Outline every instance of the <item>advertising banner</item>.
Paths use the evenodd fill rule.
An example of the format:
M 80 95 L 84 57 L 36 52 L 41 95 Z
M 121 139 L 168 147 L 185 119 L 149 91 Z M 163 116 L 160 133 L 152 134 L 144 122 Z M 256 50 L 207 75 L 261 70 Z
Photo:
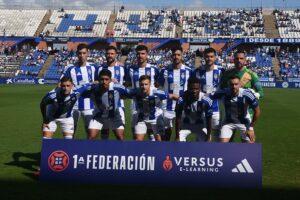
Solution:
M 262 184 L 262 148 L 260 144 L 231 143 L 225 144 L 221 143 L 179 142 L 157 142 L 117 141 L 99 140 L 95 141 L 87 140 L 64 140 L 54 139 L 52 140 L 43 140 L 41 164 L 41 175 L 40 177 L 42 181 L 58 182 L 117 184 L 138 184 L 156 186 L 160 185 L 173 186 L 188 186 L 221 187 L 226 188 L 230 187 L 247 188 L 261 188 Z

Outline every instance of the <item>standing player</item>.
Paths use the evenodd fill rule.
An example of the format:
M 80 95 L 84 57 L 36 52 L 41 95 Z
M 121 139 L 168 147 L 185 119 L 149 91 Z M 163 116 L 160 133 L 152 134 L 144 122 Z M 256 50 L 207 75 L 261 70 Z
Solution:
M 208 48 L 204 50 L 204 55 L 205 65 L 198 68 L 193 72 L 193 76 L 194 76 L 199 79 L 200 79 L 201 91 L 205 93 L 206 94 L 210 94 L 214 92 L 219 88 L 221 80 L 222 75 L 224 71 L 222 67 L 220 66 L 215 65 L 216 57 L 216 53 L 215 49 L 211 48 Z M 220 129 L 220 110 L 219 103 L 217 99 L 216 99 L 214 100 L 213 101 L 213 105 L 212 110 L 213 108 L 212 122 L 213 138 L 217 141 L 219 137 Z
M 236 76 L 240 78 L 241 87 L 243 88 L 247 88 L 252 89 L 254 93 L 257 98 L 258 99 L 264 95 L 262 87 L 258 77 L 256 73 L 251 70 L 247 69 L 246 64 L 246 54 L 244 51 L 238 50 L 234 55 L 234 61 L 235 67 L 225 72 L 222 78 L 221 84 L 221 88 L 225 88 L 228 87 L 228 83 L 229 79 L 233 76 Z
M 138 45 L 135 50 L 136 52 L 137 64 L 129 67 L 127 70 L 126 77 L 126 86 L 130 86 L 134 89 L 139 88 L 139 79 L 142 75 L 146 75 L 150 77 L 151 81 L 151 87 L 155 87 L 157 78 L 158 78 L 159 72 L 157 67 L 149 64 L 148 61 L 148 55 L 149 51 L 147 47 L 144 45 Z M 137 112 L 134 106 L 133 101 L 132 104 L 132 128 L 134 131 L 134 125 L 136 124 L 137 116 Z M 155 139 L 154 138 L 152 134 L 150 134 L 151 141 Z
M 135 89 L 135 88 L 139 88 L 139 78 L 143 75 L 145 75 L 150 76 L 151 80 L 151 86 L 155 88 L 157 77 L 158 79 L 158 69 L 156 66 L 148 64 L 148 55 L 149 51 L 147 47 L 144 45 L 138 45 L 135 50 L 136 54 L 137 64 L 129 67 L 127 70 L 126 79 L 126 85 L 131 87 Z
M 88 84 L 84 85 L 76 90 L 73 90 L 73 84 L 71 78 L 67 77 L 63 77 L 60 82 L 61 86 L 49 92 L 42 100 L 40 104 L 40 107 L 43 119 L 42 129 L 43 133 L 43 139 L 52 139 L 53 135 L 57 128 L 57 123 L 61 124 L 61 128 L 65 139 L 72 139 L 74 131 L 74 122 L 72 117 L 73 111 L 73 107 L 76 102 L 80 96 L 90 85 Z
M 178 96 L 182 96 L 185 90 L 187 90 L 187 82 L 191 74 L 191 69 L 182 63 L 183 57 L 183 51 L 181 47 L 175 47 L 172 51 L 173 64 L 168 66 L 160 72 L 159 79 L 159 85 L 164 88 L 165 93 L 174 94 Z M 163 140 L 169 141 L 171 137 L 173 124 L 173 119 L 174 121 L 176 116 L 175 113 L 176 100 L 167 99 L 164 104 L 164 113 L 165 129 L 166 127 L 165 134 Z
M 99 73 L 100 73 L 102 69 L 107 69 L 111 72 L 112 76 L 111 78 L 113 82 L 116 82 L 122 85 L 123 85 L 125 80 L 124 81 L 125 73 L 124 66 L 119 63 L 117 59 L 118 53 L 117 48 L 113 46 L 108 46 L 106 49 L 106 64 L 102 65 L 99 69 Z M 125 123 L 125 110 L 124 101 L 122 98 L 120 101 L 120 104 L 118 105 L 121 116 L 124 125 Z M 108 139 L 109 135 L 109 130 L 105 123 L 104 126 L 102 130 L 101 131 L 101 138 L 104 139 Z
M 118 92 L 118 88 L 122 86 L 121 91 L 125 91 L 125 87 L 119 84 L 116 84 L 111 80 L 112 74 L 108 69 L 102 69 L 99 75 L 99 84 L 93 85 L 89 93 L 97 108 L 94 116 L 89 125 L 88 130 L 88 139 L 96 139 L 100 130 L 102 130 L 105 126 L 113 131 L 115 135 L 118 140 L 124 140 L 124 123 L 123 123 L 119 107 L 120 103 L 120 92 Z
M 175 125 L 176 133 L 176 140 L 182 141 L 186 141 L 187 136 L 193 133 L 197 134 L 197 141 L 211 141 L 212 109 L 213 101 L 207 96 L 201 92 L 200 81 L 198 78 L 190 78 L 188 81 L 188 90 L 184 92 L 183 96 L 179 98 L 176 107 L 176 127 Z
M 154 87 L 151 87 L 151 80 L 150 76 L 142 75 L 139 79 L 139 85 L 140 85 L 138 89 L 133 89 L 129 91 L 127 96 L 133 98 L 133 102 L 136 109 L 136 113 L 137 119 L 134 125 L 134 139 L 138 141 L 144 141 L 144 135 L 151 129 L 153 132 L 156 141 L 161 141 L 161 136 L 164 132 L 164 125 L 162 105 L 162 100 L 170 98 L 175 100 L 179 97 L 173 94 L 168 94 L 163 91 L 159 90 Z
M 239 76 L 234 76 L 229 79 L 229 88 L 223 89 L 225 90 L 220 90 L 215 93 L 210 97 L 215 98 L 221 98 L 223 102 L 225 110 L 225 119 L 223 120 L 223 124 L 221 129 L 220 140 L 222 142 L 229 142 L 233 134 L 236 129 L 240 131 L 242 142 L 255 143 L 255 137 L 254 128 L 256 123 L 260 116 L 261 111 L 260 110 L 257 99 L 253 93 L 249 89 L 245 89 L 241 88 L 241 82 Z M 248 111 L 249 107 L 255 111 L 251 120 L 250 115 Z
M 77 54 L 78 60 L 75 64 L 68 67 L 67 70 L 63 73 L 61 78 L 65 77 L 67 76 L 72 78 L 73 84 L 77 87 L 83 85 L 87 83 L 91 83 L 95 81 L 97 76 L 96 73 L 96 65 L 91 63 L 87 62 L 88 56 L 88 48 L 86 44 L 79 44 L 77 48 Z M 75 131 L 76 131 L 77 124 L 79 120 L 81 115 L 83 116 L 85 127 L 86 133 L 88 128 L 89 123 L 92 118 L 94 109 L 94 107 L 93 103 L 89 97 L 81 97 L 75 105 L 74 108 L 74 114 L 73 119 L 74 117 Z

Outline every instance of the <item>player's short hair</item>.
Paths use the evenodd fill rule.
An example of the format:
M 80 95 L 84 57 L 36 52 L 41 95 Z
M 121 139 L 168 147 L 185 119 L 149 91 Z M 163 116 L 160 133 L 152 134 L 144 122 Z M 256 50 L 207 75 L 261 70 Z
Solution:
M 240 77 L 235 75 L 231 76 L 229 79 L 229 81 L 235 79 L 241 80 L 240 79 Z
M 210 47 L 211 48 L 206 48 L 204 51 L 204 55 L 208 54 L 209 53 L 214 53 L 215 56 L 216 54 L 216 50 L 215 49 Z
M 112 76 L 112 74 L 110 70 L 106 69 L 102 69 L 99 74 L 99 79 L 100 81 L 100 77 L 103 76 L 108 76 L 110 79 Z
M 118 52 L 118 51 L 116 47 L 114 46 L 110 46 L 112 45 L 108 46 L 106 49 L 106 52 L 110 50 L 114 50 L 117 54 Z
M 80 43 L 77 47 L 77 52 L 85 48 L 88 50 L 88 48 L 87 44 L 84 43 Z
M 148 54 L 149 51 L 148 49 L 147 46 L 143 45 L 138 45 L 135 50 L 136 52 L 145 50 Z
M 69 82 L 73 83 L 72 78 L 68 76 L 64 76 L 60 81 L 60 83 L 66 82 L 70 81 Z
M 145 80 L 149 80 L 151 83 L 151 77 L 147 75 L 142 75 L 141 77 L 140 75 L 139 82 L 141 82 Z
M 183 52 L 183 50 L 181 46 L 175 46 L 177 47 L 173 47 L 171 51 L 172 51 L 172 54 L 176 52 L 178 50 L 182 52 Z
M 199 84 L 200 86 L 200 79 L 199 79 L 195 77 L 192 77 L 188 79 L 188 87 L 189 87 L 193 84 Z
M 234 53 L 234 58 L 239 54 L 244 54 L 245 58 L 247 55 L 246 51 L 239 49 Z

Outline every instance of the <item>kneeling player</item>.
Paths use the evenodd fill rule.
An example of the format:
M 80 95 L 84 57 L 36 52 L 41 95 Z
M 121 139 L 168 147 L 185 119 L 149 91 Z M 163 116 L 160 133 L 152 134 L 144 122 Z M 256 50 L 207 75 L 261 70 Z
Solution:
M 234 76 L 229 79 L 229 88 L 222 90 L 217 91 L 216 93 L 212 95 L 212 98 L 222 98 L 225 110 L 225 118 L 223 121 L 223 125 L 221 129 L 220 140 L 222 142 L 229 142 L 231 137 L 236 129 L 240 131 L 242 142 L 253 143 L 255 142 L 255 138 L 254 127 L 261 113 L 257 98 L 255 96 L 249 89 L 245 89 L 241 88 L 240 78 L 238 76 Z M 250 116 L 248 111 L 249 107 L 254 110 L 253 116 L 251 121 Z
M 178 100 L 175 111 L 176 111 L 176 140 L 182 141 L 186 141 L 187 136 L 193 133 L 197 134 L 197 141 L 211 141 L 211 132 L 212 104 L 213 100 L 200 91 L 200 80 L 197 78 L 190 78 L 188 81 L 188 90 L 184 92 L 183 96 Z
M 43 118 L 43 122 L 42 126 L 43 136 L 44 139 L 52 139 L 53 135 L 57 128 L 57 123 L 61 125 L 61 127 L 65 139 L 72 139 L 74 132 L 74 121 L 72 116 L 73 112 L 72 110 L 74 105 L 80 96 L 90 85 L 90 84 L 83 85 L 83 86 L 77 89 L 73 90 L 73 84 L 71 78 L 67 77 L 61 78 L 61 86 L 49 92 L 42 100 L 40 104 L 40 107 Z
M 134 126 L 134 136 L 135 140 L 140 141 L 144 140 L 144 137 L 147 132 L 147 130 L 152 129 L 156 141 L 161 141 L 161 137 L 164 133 L 164 125 L 162 105 L 162 101 L 169 98 L 175 100 L 179 97 L 173 94 L 168 94 L 151 86 L 151 80 L 150 76 L 142 75 L 139 79 L 139 88 L 137 89 L 130 90 L 129 95 L 133 100 L 136 110 L 137 114 L 137 118 L 136 122 Z
M 119 84 L 115 84 L 111 79 L 112 73 L 107 69 L 102 69 L 99 75 L 99 84 L 93 85 L 89 93 L 97 108 L 94 116 L 89 125 L 88 130 L 88 139 L 96 139 L 98 135 L 100 130 L 102 130 L 104 125 L 113 131 L 115 135 L 118 140 L 124 140 L 124 123 L 123 123 L 120 111 L 121 107 L 120 98 L 120 91 L 125 91 L 125 87 Z

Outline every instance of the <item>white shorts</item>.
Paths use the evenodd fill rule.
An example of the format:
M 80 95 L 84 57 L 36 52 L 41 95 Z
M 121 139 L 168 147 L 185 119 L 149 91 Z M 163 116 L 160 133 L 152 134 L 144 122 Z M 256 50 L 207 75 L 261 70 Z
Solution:
M 220 129 L 220 112 L 213 112 L 212 119 L 212 129 L 216 130 Z
M 234 130 L 238 130 L 240 131 L 241 139 L 242 139 L 246 141 L 250 141 L 249 137 L 246 134 L 246 126 L 243 124 L 236 124 L 230 123 L 228 124 L 224 124 L 221 129 L 220 138 L 231 138 L 234 132 Z
M 85 127 L 88 127 L 91 120 L 92 120 L 94 112 L 94 109 L 80 110 L 76 110 L 78 109 L 74 110 L 73 111 L 73 116 L 75 125 L 77 125 L 81 115 L 82 117 L 83 115 L 83 119 L 84 121 Z
M 174 121 L 176 117 L 176 115 L 175 111 L 170 111 L 164 110 L 163 114 L 164 118 L 165 125 L 165 129 L 172 128 L 173 126 Z
M 57 127 L 57 122 L 60 125 L 63 133 L 68 133 L 73 134 L 74 132 L 74 121 L 72 117 L 67 117 L 69 118 L 61 118 L 52 120 L 49 124 L 48 123 L 49 128 L 45 127 L 44 126 L 43 131 L 49 131 L 54 133 L 56 131 Z
M 207 129 L 202 126 L 197 125 L 189 124 L 182 123 L 181 126 L 181 130 L 179 132 L 179 141 L 181 141 L 185 142 L 187 137 L 192 133 L 196 134 L 197 138 L 197 141 L 206 141 L 207 135 Z
M 125 122 L 125 115 L 124 108 L 119 108 L 119 113 L 122 121 L 123 127 L 124 130 Z M 104 123 L 102 129 L 102 130 L 106 130 L 110 129 L 110 125 L 109 124 L 111 123 Z M 120 116 L 116 117 L 114 118 L 120 118 L 118 117 Z M 112 130 L 114 130 L 113 128 Z
M 90 122 L 88 129 L 92 129 L 101 130 L 103 129 L 106 130 L 108 129 L 113 130 L 120 129 L 124 129 L 124 125 L 122 121 L 121 117 L 115 117 L 110 119 L 96 118 L 92 119 Z M 105 127 L 105 129 L 104 129 L 104 125 Z
M 149 121 L 145 120 L 136 122 L 135 126 L 134 127 L 134 134 L 146 134 L 148 129 L 152 129 L 153 130 L 153 134 L 155 135 L 160 134 L 158 135 L 163 135 L 164 133 L 164 121 L 163 116 L 159 116 L 155 121 Z

